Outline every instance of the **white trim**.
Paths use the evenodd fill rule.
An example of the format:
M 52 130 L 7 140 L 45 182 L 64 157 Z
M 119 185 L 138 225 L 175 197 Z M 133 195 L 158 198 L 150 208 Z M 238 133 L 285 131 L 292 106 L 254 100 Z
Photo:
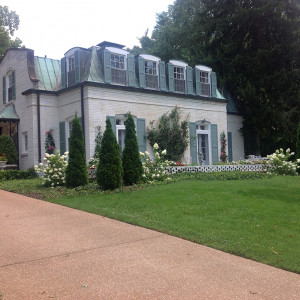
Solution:
M 212 72 L 212 68 L 202 65 L 196 65 L 195 68 L 199 69 L 199 70 L 208 72 Z
M 140 57 L 144 58 L 144 59 L 149 61 L 160 62 L 161 60 L 161 59 L 155 56 L 146 54 L 140 54 Z
M 106 49 L 112 53 L 118 54 L 126 56 L 130 53 L 129 52 L 125 50 L 113 47 L 105 47 L 105 49 Z
M 206 126 L 208 127 L 207 130 L 196 130 L 196 134 L 197 140 L 196 142 L 197 146 L 197 162 L 198 160 L 198 135 L 203 134 L 208 135 L 208 143 L 209 165 L 212 165 L 212 153 L 211 136 L 211 124 L 207 124 Z
M 183 67 L 185 68 L 189 65 L 184 62 L 176 60 L 170 60 L 169 62 L 173 64 L 175 66 Z
M 26 131 L 27 132 L 22 132 L 22 154 L 27 154 L 28 152 L 29 141 L 28 140 L 28 132 Z

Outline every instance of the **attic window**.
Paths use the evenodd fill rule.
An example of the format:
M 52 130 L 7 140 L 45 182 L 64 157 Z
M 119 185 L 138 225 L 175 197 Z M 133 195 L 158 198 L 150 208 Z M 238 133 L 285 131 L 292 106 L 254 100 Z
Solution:
M 124 60 L 125 62 L 125 57 L 123 55 L 115 54 L 111 54 L 111 68 L 119 69 L 123 70 L 125 69 Z
M 111 69 L 112 83 L 117 84 L 126 85 L 126 80 L 125 61 L 125 55 L 115 54 L 112 53 L 110 58 L 111 64 Z
M 158 84 L 157 67 L 157 63 L 152 61 L 146 60 L 145 61 L 145 78 L 146 88 L 155 89 L 157 90 L 158 88 Z
M 75 61 L 74 57 L 71 57 L 68 59 L 69 63 L 69 69 L 68 70 L 70 71 L 75 70 Z
M 184 68 L 182 67 L 174 66 L 174 87 L 176 92 L 185 93 L 185 83 L 184 72 Z
M 209 73 L 204 71 L 200 71 L 200 77 L 201 91 L 201 95 L 204 96 L 210 96 L 210 86 L 209 77 Z

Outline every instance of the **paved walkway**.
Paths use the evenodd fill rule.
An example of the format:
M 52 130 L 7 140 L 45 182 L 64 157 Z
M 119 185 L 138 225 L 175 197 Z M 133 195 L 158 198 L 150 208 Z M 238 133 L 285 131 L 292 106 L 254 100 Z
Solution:
M 287 300 L 300 299 L 300 276 L 296 274 L 238 257 L 157 232 L 141 228 L 102 217 L 0 190 L 0 294 L 3 299 L 157 299 L 282 299 Z

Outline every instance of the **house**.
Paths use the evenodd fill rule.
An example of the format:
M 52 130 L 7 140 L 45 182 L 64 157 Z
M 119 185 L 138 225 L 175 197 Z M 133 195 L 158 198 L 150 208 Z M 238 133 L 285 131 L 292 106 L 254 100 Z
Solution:
M 144 54 L 134 56 L 124 49 L 123 45 L 107 42 L 103 42 L 90 48 L 75 47 L 67 51 L 61 61 L 43 57 L 34 56 L 34 51 L 26 48 L 12 48 L 7 50 L 0 63 L 2 99 L 0 103 L 0 133 L 12 136 L 18 148 L 20 169 L 27 169 L 41 161 L 45 153 L 45 132 L 53 128 L 56 148 L 64 152 L 69 150 L 69 140 L 72 120 L 76 113 L 80 117 L 85 138 L 86 156 L 87 161 L 94 155 L 95 137 L 100 129 L 104 131 L 106 118 L 110 117 L 120 148 L 124 148 L 124 135 L 126 115 L 130 110 L 135 120 L 140 151 L 152 150 L 146 138 L 146 128 L 152 120 L 156 120 L 164 113 L 170 112 L 175 106 L 180 107 L 184 114 L 189 114 L 191 142 L 182 159 L 184 163 L 211 164 L 219 160 L 220 144 L 220 133 L 224 131 L 228 137 L 228 152 L 231 160 L 238 160 L 244 156 L 243 138 L 240 132 L 242 125 L 242 119 L 233 103 L 232 99 L 226 99 L 218 92 L 216 75 L 211 68 L 201 65 L 192 67 L 181 61 L 173 60 L 166 62 L 155 56 Z

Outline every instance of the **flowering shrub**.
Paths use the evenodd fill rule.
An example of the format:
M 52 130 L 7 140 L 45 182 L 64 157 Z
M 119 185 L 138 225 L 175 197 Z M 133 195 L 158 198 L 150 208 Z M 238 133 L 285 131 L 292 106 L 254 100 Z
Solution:
M 0 161 L 7 161 L 6 155 L 4 152 L 0 157 Z
M 46 135 L 45 142 L 45 147 L 46 153 L 50 154 L 54 154 L 55 146 L 55 144 L 53 136 L 53 131 L 55 130 L 51 129 L 50 130 L 45 132 L 45 137 Z
M 184 166 L 186 165 L 180 162 L 169 161 L 169 164 L 167 165 L 172 166 Z
M 58 151 L 57 149 L 56 154 L 49 154 L 47 153 L 45 154 L 44 163 L 40 163 L 39 166 L 35 166 L 35 168 L 36 172 L 40 172 L 42 175 L 44 181 L 44 185 L 50 187 L 58 186 L 60 185 L 64 185 L 65 183 L 65 173 L 68 162 L 66 160 L 68 156 L 68 152 L 66 152 L 61 157 L 59 149 Z
M 154 158 L 155 159 L 151 160 L 150 155 L 146 150 L 145 153 L 140 152 L 140 155 L 144 158 L 143 169 L 144 173 L 142 176 L 142 181 L 151 183 L 154 181 L 158 181 L 171 180 L 165 172 L 165 170 L 169 163 L 168 161 L 164 159 L 164 158 L 166 154 L 166 150 L 160 151 L 162 152 L 158 151 L 159 147 L 157 143 L 156 142 L 153 146 L 154 154 Z
M 294 151 L 291 154 L 290 149 L 287 149 L 285 153 L 283 149 L 281 147 L 280 149 L 275 151 L 276 152 L 272 154 L 267 156 L 269 159 L 269 163 L 268 161 L 269 167 L 269 171 L 276 174 L 281 175 L 297 175 L 297 163 L 292 163 L 294 162 L 289 161 L 290 157 L 294 155 Z
M 224 132 L 223 131 L 220 135 L 221 149 L 220 158 L 221 162 L 225 162 L 227 161 L 226 146 L 226 137 Z
M 96 169 L 98 166 L 99 162 L 99 158 L 95 157 L 91 158 L 90 158 L 88 166 L 88 169 Z

